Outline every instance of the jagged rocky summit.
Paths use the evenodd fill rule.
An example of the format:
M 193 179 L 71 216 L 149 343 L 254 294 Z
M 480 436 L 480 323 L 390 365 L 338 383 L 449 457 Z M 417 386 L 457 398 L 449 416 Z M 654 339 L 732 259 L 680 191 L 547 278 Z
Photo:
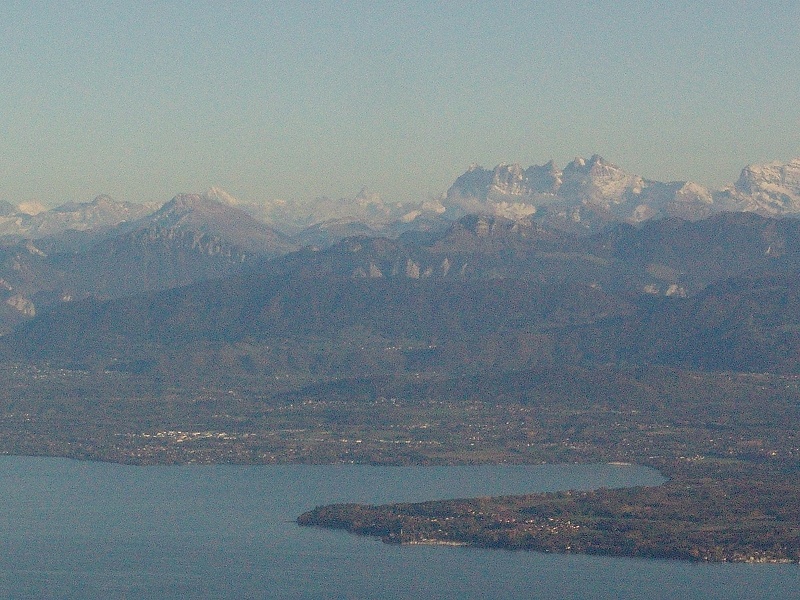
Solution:
M 800 213 L 800 158 L 796 158 L 787 163 L 775 162 L 762 165 L 749 165 L 743 169 L 737 182 L 721 191 L 719 196 L 728 200 L 736 210 L 756 212 L 768 216 L 779 216 Z
M 490 170 L 474 164 L 454 182 L 441 201 L 449 214 L 489 213 L 510 218 L 525 216 L 548 219 L 557 217 L 579 223 L 588 215 L 605 215 L 606 219 L 637 223 L 660 217 L 678 217 L 690 220 L 698 220 L 722 211 L 747 211 L 769 216 L 778 216 L 800 213 L 800 158 L 786 163 L 779 162 L 745 167 L 736 183 L 719 190 L 712 190 L 693 182 L 658 182 L 628 173 L 618 166 L 596 155 L 588 159 L 577 158 L 561 170 L 552 161 L 540 166 L 522 167 L 518 164 L 501 164 Z
M 236 212 L 240 226 L 248 220 L 243 214 L 295 237 L 298 244 L 326 244 L 354 234 L 396 236 L 405 231 L 439 229 L 467 214 L 485 214 L 517 220 L 528 219 L 578 233 L 594 233 L 622 220 L 633 224 L 664 217 L 679 217 L 693 222 L 723 211 L 754 212 L 764 216 L 800 215 L 800 160 L 747 165 L 735 182 L 718 190 L 688 181 L 660 182 L 629 173 L 598 155 L 587 158 L 576 158 L 562 169 L 550 162 L 525 168 L 515 163 L 503 163 L 490 170 L 473 163 L 440 197 L 411 202 L 392 202 L 365 188 L 353 197 L 337 199 L 322 197 L 307 201 L 241 201 L 217 186 L 201 194 L 183 194 L 167 204 L 172 211 L 181 208 L 194 214 L 181 220 L 196 221 L 199 213 L 213 221 L 215 213 L 225 214 L 227 220 Z M 6 240 L 37 239 L 73 232 L 96 233 L 157 214 L 158 204 L 139 205 L 115 201 L 104 194 L 87 203 L 69 203 L 48 210 L 34 201 L 21 204 L 0 203 L 0 236 Z

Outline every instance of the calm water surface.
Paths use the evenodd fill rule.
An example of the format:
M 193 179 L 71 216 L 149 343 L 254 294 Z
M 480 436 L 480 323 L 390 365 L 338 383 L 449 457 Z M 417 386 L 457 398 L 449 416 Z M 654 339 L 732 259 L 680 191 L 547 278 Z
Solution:
M 424 546 L 397 547 L 339 532 L 296 527 L 296 515 L 319 504 L 348 501 L 374 503 L 631 485 L 654 485 L 663 481 L 657 473 L 646 468 L 603 465 L 520 467 L 491 466 L 467 467 L 265 466 L 132 467 L 44 458 L 0 457 L 0 598 L 106 599 L 231 598 L 676 598 L 788 598 L 800 590 L 800 568 L 796 565 L 713 565 Z

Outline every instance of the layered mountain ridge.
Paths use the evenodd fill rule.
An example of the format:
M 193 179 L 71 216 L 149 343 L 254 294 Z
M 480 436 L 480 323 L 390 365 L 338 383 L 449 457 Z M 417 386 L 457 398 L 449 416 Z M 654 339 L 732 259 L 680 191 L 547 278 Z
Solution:
M 736 182 L 715 190 L 690 181 L 658 182 L 631 173 L 597 155 L 587 158 L 577 158 L 561 169 L 553 161 L 524 168 L 519 163 L 503 163 L 489 170 L 473 163 L 439 198 L 403 203 L 386 201 L 376 192 L 363 188 L 352 198 L 319 197 L 309 201 L 242 201 L 216 186 L 201 194 L 180 194 L 168 204 L 192 201 L 196 211 L 202 199 L 208 212 L 215 205 L 224 205 L 250 215 L 254 220 L 267 224 L 301 243 L 328 242 L 357 233 L 398 235 L 410 229 L 438 228 L 467 214 L 491 214 L 513 219 L 532 218 L 578 232 L 596 232 L 614 222 L 640 223 L 655 218 L 674 217 L 696 220 L 724 211 L 746 211 L 773 217 L 800 214 L 800 157 L 785 163 L 752 164 L 743 168 Z M 104 194 L 87 203 L 68 203 L 48 210 L 33 201 L 15 206 L 5 201 L 0 208 L 0 238 L 8 240 L 35 239 L 63 235 L 68 232 L 98 232 L 136 221 L 166 207 L 155 203 L 143 205 L 115 201 Z
M 657 261 L 635 267 L 603 252 L 601 239 L 638 237 L 641 248 L 658 248 L 666 229 L 689 231 L 688 221 L 703 223 L 696 232 L 721 221 L 708 218 L 731 210 L 773 217 L 800 214 L 800 159 L 745 167 L 736 183 L 715 191 L 690 182 L 655 182 L 632 174 L 596 155 L 588 159 L 577 158 L 560 170 L 553 162 L 524 168 L 517 164 L 502 164 L 490 170 L 473 164 L 439 199 L 407 204 L 386 202 L 377 194 L 363 188 L 354 199 L 319 199 L 313 203 L 276 202 L 260 204 L 240 201 L 218 187 L 201 194 L 180 194 L 160 207 L 117 202 L 104 194 L 87 203 L 69 203 L 46 211 L 33 204 L 15 207 L 5 202 L 0 209 L 0 332 L 64 302 L 85 298 L 110 299 L 231 276 L 307 245 L 311 248 L 286 260 L 304 274 L 332 268 L 339 277 L 410 278 L 538 277 L 551 282 L 567 271 L 583 283 L 672 295 L 693 294 L 706 282 L 691 265 L 669 266 Z M 773 223 L 770 241 L 761 251 L 774 258 L 785 255 L 791 244 L 782 233 L 787 227 Z M 316 251 L 328 248 L 350 258 L 334 267 L 330 253 Z M 707 249 L 696 245 L 684 252 L 707 255 Z M 621 225 L 634 226 L 642 230 L 635 235 Z M 726 256 L 718 256 L 716 265 L 728 265 Z M 616 267 L 597 270 L 604 261 Z
M 800 294 L 800 220 L 767 218 L 751 213 L 724 213 L 693 222 L 671 217 L 636 227 L 626 223 L 593 236 L 578 236 L 528 220 L 512 220 L 489 215 L 465 216 L 441 234 L 420 236 L 411 232 L 396 239 L 353 236 L 324 249 L 306 248 L 265 262 L 251 263 L 234 276 L 202 281 L 183 287 L 100 302 L 95 298 L 59 304 L 7 337 L 5 348 L 50 360 L 88 361 L 105 369 L 135 361 L 167 368 L 174 356 L 189 366 L 195 358 L 212 370 L 208 356 L 228 356 L 224 376 L 282 377 L 287 373 L 308 378 L 391 376 L 415 371 L 458 374 L 473 369 L 512 369 L 561 364 L 661 364 L 685 368 L 777 370 L 800 373 L 800 337 L 796 311 Z M 240 356 L 241 364 L 229 363 L 232 356 Z
M 792 177 L 794 161 L 785 165 L 774 164 L 767 168 L 751 166 L 744 169 L 737 184 L 715 191 L 693 182 L 660 182 L 629 174 L 596 154 L 589 159 L 577 158 L 561 170 L 552 162 L 524 169 L 518 164 L 501 164 L 490 170 L 474 165 L 454 182 L 446 194 L 444 202 L 448 207 L 466 212 L 482 211 L 512 218 L 546 213 L 551 220 L 554 212 L 561 211 L 566 220 L 581 221 L 580 209 L 605 210 L 617 220 L 636 223 L 656 218 L 677 217 L 692 220 L 702 219 L 719 212 L 744 210 L 765 214 L 788 214 L 797 212 L 799 207 L 790 201 L 800 192 L 800 184 Z M 779 187 L 773 183 L 777 178 Z
M 296 245 L 285 236 L 236 207 L 218 201 L 208 195 L 181 194 L 153 212 L 150 208 L 130 206 L 102 196 L 87 204 L 67 205 L 42 213 L 37 226 L 26 230 L 32 239 L 21 238 L 19 231 L 0 246 L 0 301 L 0 331 L 61 303 L 89 297 L 103 299 L 116 298 L 154 290 L 167 289 L 196 282 L 230 276 L 239 272 L 252 262 L 268 259 L 295 249 Z

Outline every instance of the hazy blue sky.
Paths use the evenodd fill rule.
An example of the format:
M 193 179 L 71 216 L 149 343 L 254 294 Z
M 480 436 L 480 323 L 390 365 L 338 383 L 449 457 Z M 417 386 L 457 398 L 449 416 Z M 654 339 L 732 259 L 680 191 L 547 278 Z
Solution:
M 115 2 L 4 2 L 0 3 L 0 199 L 15 202 L 36 199 L 50 205 L 108 193 L 118 200 L 164 202 L 179 192 L 202 191 L 216 184 L 246 201 L 354 196 L 363 185 L 391 200 L 425 199 L 441 192 L 474 161 L 489 167 L 504 161 L 539 165 L 553 158 L 561 166 L 576 156 L 601 155 L 629 171 L 658 180 L 689 179 L 717 186 L 734 180 L 744 164 L 800 157 L 800 1 L 637 2 L 149 2 L 126 0 Z

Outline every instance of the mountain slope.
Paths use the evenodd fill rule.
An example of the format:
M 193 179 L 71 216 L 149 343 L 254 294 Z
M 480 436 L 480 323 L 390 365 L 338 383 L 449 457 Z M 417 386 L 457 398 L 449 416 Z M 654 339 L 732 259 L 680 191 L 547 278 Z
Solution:
M 0 248 L 0 281 L 5 282 L 0 297 L 6 303 L 0 313 L 0 331 L 61 303 L 89 297 L 107 299 L 174 287 L 208 279 L 217 279 L 238 273 L 251 264 L 291 250 L 294 246 L 286 237 L 238 209 L 199 195 L 183 195 L 177 197 L 157 211 L 137 220 L 118 222 L 115 227 L 101 227 L 79 231 L 61 229 L 57 235 L 40 238 L 35 242 L 17 242 Z M 98 199 L 92 205 L 47 212 L 51 223 L 56 212 L 70 216 L 100 214 L 96 219 L 74 222 L 110 223 L 131 215 L 106 199 Z
M 527 368 L 538 364 L 651 363 L 710 369 L 751 368 L 794 370 L 800 362 L 800 338 L 795 333 L 795 310 L 800 291 L 800 222 L 725 213 L 696 224 L 675 219 L 649 223 L 639 229 L 627 225 L 594 237 L 568 235 L 533 223 L 482 216 L 466 217 L 435 238 L 351 238 L 320 252 L 309 248 L 252 267 L 238 276 L 107 302 L 92 300 L 69 303 L 37 317 L 5 340 L 7 348 L 33 356 L 123 363 L 135 359 L 166 365 L 169 357 L 184 356 L 182 369 L 191 369 L 192 358 L 240 349 L 251 372 L 317 377 L 402 373 L 417 369 L 450 372 L 490 368 Z M 231 374 L 242 366 L 227 365 Z
M 133 224 L 133 229 L 155 231 L 191 231 L 201 235 L 206 235 L 223 240 L 229 244 L 237 247 L 243 251 L 275 256 L 293 249 L 293 245 L 287 237 L 265 224 L 257 220 L 241 209 L 214 199 L 207 194 L 180 194 L 151 215 Z

